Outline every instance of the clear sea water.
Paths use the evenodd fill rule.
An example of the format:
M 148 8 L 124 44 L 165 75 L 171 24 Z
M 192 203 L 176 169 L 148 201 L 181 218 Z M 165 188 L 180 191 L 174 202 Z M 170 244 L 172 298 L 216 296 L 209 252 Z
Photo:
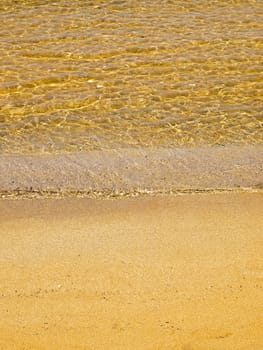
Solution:
M 139 147 L 169 147 L 226 144 L 258 144 L 263 142 L 263 8 L 262 1 L 238 0 L 216 0 L 212 1 L 196 0 L 183 1 L 179 0 L 93 0 L 62 0 L 58 1 L 42 0 L 1 0 L 0 5 L 0 153 L 57 153 Z

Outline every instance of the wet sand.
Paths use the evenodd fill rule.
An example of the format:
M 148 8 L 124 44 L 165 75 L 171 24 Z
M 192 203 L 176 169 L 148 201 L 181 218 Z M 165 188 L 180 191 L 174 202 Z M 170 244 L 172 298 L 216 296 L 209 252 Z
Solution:
M 108 150 L 99 151 L 57 154 L 7 155 L 0 155 L 0 197 L 37 197 L 70 196 L 103 197 L 130 196 L 138 194 L 174 193 L 186 191 L 190 192 L 214 190 L 238 190 L 242 189 L 259 190 L 263 188 L 263 145 L 253 145 L 239 146 L 233 145 L 209 146 L 152 149 L 148 148 Z
M 0 348 L 6 350 L 27 349 L 65 349 L 208 350 L 263 350 L 263 239 L 262 226 L 263 198 L 261 193 L 240 193 L 236 194 L 206 194 L 114 200 L 70 199 L 16 200 L 0 200 L 0 227 L 1 243 L 0 266 Z

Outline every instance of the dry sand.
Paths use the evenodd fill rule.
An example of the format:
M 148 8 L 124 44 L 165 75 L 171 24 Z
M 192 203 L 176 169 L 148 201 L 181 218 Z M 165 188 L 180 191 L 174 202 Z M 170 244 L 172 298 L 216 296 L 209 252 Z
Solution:
M 1 243 L 0 266 L 0 349 L 7 350 L 26 349 L 79 349 L 186 350 L 263 350 L 263 199 L 262 194 L 252 193 L 234 194 L 209 194 L 114 200 L 102 200 L 82 199 L 0 200 L 0 227 Z

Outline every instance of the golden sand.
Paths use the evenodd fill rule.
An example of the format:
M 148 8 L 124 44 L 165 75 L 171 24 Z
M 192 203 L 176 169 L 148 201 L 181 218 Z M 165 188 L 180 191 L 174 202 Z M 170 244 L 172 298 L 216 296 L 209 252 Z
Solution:
M 0 349 L 10 350 L 23 349 L 65 349 L 208 350 L 263 350 L 263 250 L 262 215 L 263 207 L 262 194 L 241 194 L 233 194 L 168 196 L 148 198 L 99 201 L 100 200 L 81 199 L 0 201 L 0 227 L 1 243 L 0 266 Z

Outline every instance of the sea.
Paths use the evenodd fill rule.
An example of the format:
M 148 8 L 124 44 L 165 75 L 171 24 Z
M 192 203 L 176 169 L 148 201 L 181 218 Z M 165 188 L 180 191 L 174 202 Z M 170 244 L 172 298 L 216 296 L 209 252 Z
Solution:
M 151 149 L 224 145 L 255 145 L 263 143 L 263 8 L 262 1 L 252 0 L 144 0 L 1 0 L 0 5 L 0 154 L 55 154 L 103 150 L 143 148 Z

